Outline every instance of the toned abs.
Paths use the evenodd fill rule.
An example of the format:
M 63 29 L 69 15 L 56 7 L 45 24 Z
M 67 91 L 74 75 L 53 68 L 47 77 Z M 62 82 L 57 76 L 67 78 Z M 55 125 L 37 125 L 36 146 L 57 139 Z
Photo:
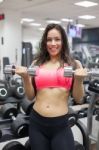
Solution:
M 54 117 L 63 115 L 67 113 L 68 113 L 68 101 L 69 91 L 65 90 L 67 89 L 61 88 L 44 88 L 46 89 L 39 90 L 36 97 L 35 104 L 34 103 L 33 107 L 40 115 L 48 117 Z

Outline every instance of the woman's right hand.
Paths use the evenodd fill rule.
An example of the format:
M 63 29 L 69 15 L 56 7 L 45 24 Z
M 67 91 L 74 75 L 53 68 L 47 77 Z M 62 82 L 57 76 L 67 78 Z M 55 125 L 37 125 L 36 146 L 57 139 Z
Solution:
M 27 67 L 21 66 L 16 66 L 15 73 L 22 77 L 22 78 L 26 78 L 30 76 L 29 75 L 27 71 Z

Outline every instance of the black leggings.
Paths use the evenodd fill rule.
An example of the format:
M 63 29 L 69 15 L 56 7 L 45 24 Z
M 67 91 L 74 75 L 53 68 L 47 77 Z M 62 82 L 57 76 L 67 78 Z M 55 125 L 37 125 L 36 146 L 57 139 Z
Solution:
M 31 147 L 31 150 L 75 150 L 74 145 L 74 140 L 73 135 L 71 129 L 68 124 L 68 114 L 63 116 L 55 117 L 44 117 L 39 114 L 34 110 L 31 112 L 30 119 L 29 135 Z

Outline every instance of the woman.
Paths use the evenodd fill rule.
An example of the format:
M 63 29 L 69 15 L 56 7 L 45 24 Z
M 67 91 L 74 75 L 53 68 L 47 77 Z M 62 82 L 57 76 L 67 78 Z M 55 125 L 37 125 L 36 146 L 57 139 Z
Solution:
M 20 75 L 23 78 L 25 90 L 27 95 L 28 99 L 33 100 L 34 96 L 36 98 L 30 117 L 30 123 L 29 134 L 31 146 L 32 150 L 74 150 L 74 142 L 73 135 L 71 129 L 68 124 L 68 97 L 72 91 L 72 95 L 77 103 L 81 103 L 81 100 L 84 95 L 84 91 L 83 82 L 84 78 L 87 74 L 86 69 L 83 69 L 81 63 L 78 61 L 71 58 L 69 49 L 68 42 L 65 31 L 64 30 L 60 25 L 56 24 L 49 24 L 46 28 L 41 40 L 40 48 L 40 52 L 38 56 L 32 65 L 38 65 L 37 74 L 34 78 L 30 77 L 28 73 L 27 72 L 27 68 L 25 67 L 17 67 L 16 69 L 16 73 Z M 72 66 L 75 70 L 73 77 L 64 77 L 64 66 L 70 66 L 68 65 Z

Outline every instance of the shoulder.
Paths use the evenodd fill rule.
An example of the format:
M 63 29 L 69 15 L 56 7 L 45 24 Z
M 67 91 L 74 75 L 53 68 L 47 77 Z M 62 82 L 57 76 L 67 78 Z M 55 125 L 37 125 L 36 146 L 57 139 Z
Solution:
M 82 65 L 80 61 L 79 60 L 75 60 L 76 66 L 76 68 L 82 68 Z

